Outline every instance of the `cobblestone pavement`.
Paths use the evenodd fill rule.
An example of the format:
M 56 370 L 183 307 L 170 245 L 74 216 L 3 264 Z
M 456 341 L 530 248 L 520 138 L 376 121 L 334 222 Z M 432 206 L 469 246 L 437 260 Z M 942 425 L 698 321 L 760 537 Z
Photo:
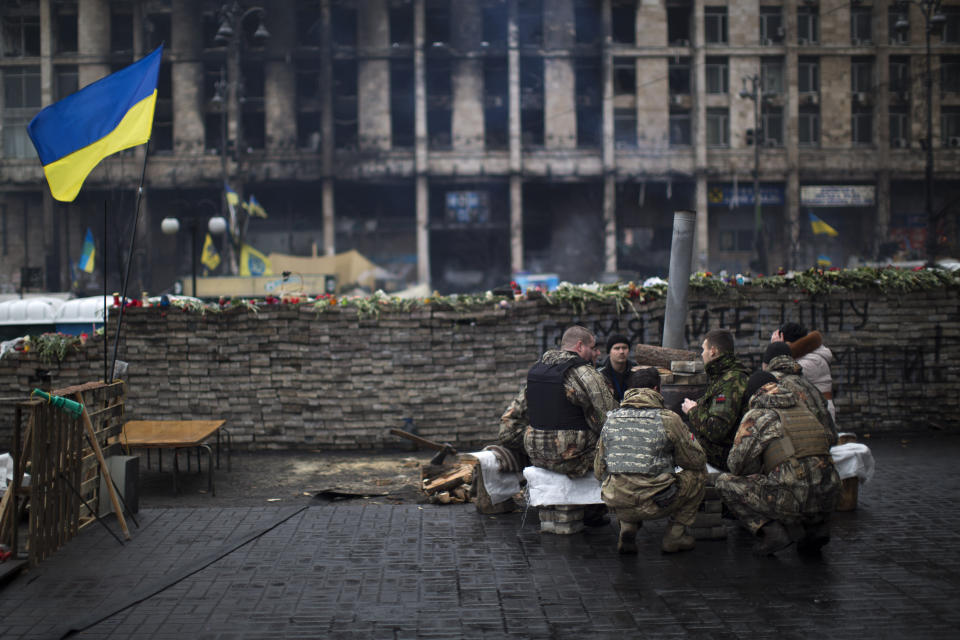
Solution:
M 78 638 L 476 638 L 692 637 L 697 638 L 813 638 L 958 637 L 960 592 L 960 513 L 955 506 L 960 476 L 954 469 L 960 452 L 960 437 L 939 435 L 903 442 L 896 438 L 869 441 L 877 463 L 877 477 L 861 489 L 858 511 L 836 514 L 833 540 L 819 559 L 803 559 L 791 547 L 774 558 L 752 558 L 750 536 L 731 523 L 726 541 L 700 542 L 693 552 L 666 556 L 658 550 L 663 523 L 649 523 L 639 532 L 639 556 L 617 556 L 614 526 L 568 537 L 537 533 L 536 515 L 480 516 L 471 505 L 451 506 L 346 503 L 216 508 L 171 508 L 143 510 L 132 541 L 122 547 L 100 527 L 89 527 L 54 556 L 0 591 L 0 638 L 50 638 L 84 626 Z M 115 613 L 115 609 L 135 600 L 143 600 Z

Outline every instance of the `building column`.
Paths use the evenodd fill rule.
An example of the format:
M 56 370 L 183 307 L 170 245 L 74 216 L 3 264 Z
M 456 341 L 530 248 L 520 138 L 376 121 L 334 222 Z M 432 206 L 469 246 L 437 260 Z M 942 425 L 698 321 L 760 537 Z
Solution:
M 321 157 L 322 193 L 321 198 L 324 254 L 328 256 L 335 255 L 335 240 L 334 161 L 334 139 L 332 49 L 330 0 L 321 0 L 321 49 L 320 54 L 321 76 Z
M 520 67 L 516 0 L 508 0 L 508 30 L 507 34 L 508 56 L 508 129 L 510 185 L 510 228 L 511 268 L 513 274 L 524 270 L 523 235 L 523 201 L 520 92 Z
M 171 64 L 174 149 L 175 154 L 199 155 L 203 152 L 205 143 L 204 104 L 204 72 L 201 60 L 202 40 L 201 17 L 198 4 L 189 0 L 173 0 L 171 12 L 171 45 L 167 57 Z
M 274 6 L 267 16 L 271 37 L 266 44 L 265 81 L 264 96 L 266 148 L 267 152 L 291 152 L 296 149 L 296 128 L 297 122 L 296 99 L 296 74 L 294 65 L 289 63 L 286 58 L 292 43 L 296 43 L 296 12 L 295 3 L 290 0 L 270 3 Z
M 704 0 L 695 0 L 693 15 L 693 63 L 694 68 L 692 106 L 693 124 L 693 136 L 695 147 L 695 171 L 696 187 L 695 196 L 696 218 L 695 249 L 694 264 L 698 270 L 707 271 L 710 259 L 709 250 L 709 208 L 707 196 L 708 181 L 707 174 L 706 114 L 705 50 L 704 45 L 705 36 L 704 21 Z M 735 86 L 736 79 L 730 76 L 729 81 L 731 87 Z
M 426 111 L 426 90 L 424 45 L 425 35 L 425 0 L 414 0 L 414 82 L 415 104 L 415 148 L 414 152 L 416 183 L 415 188 L 415 213 L 418 283 L 430 286 L 429 188 L 428 179 L 428 146 Z
M 602 103 L 601 107 L 602 127 L 601 133 L 603 176 L 604 176 L 602 214 L 604 233 L 604 271 L 608 273 L 618 272 L 617 238 L 618 234 L 616 212 L 616 163 L 614 133 L 613 78 L 613 57 L 610 48 L 612 36 L 612 9 L 610 0 L 604 0 L 601 9 L 601 21 L 603 33 L 602 50 Z
M 42 205 L 42 232 L 45 261 L 45 287 L 51 291 L 60 291 L 65 280 L 62 272 L 67 266 L 60 256 L 62 245 L 60 241 L 61 220 L 45 180 L 40 188 L 43 196 Z M 41 69 L 41 105 L 48 105 L 54 101 L 52 90 L 54 83 L 54 77 L 51 53 L 53 49 L 53 26 L 50 0 L 41 0 L 39 4 Z M 69 282 L 68 274 L 65 281 Z
M 708 176 L 704 173 L 700 173 L 696 176 L 695 197 L 696 221 L 695 238 L 695 254 L 693 258 L 693 265 L 696 270 L 707 271 L 709 262 L 709 213 L 708 190 Z
M 485 143 L 484 138 L 484 89 L 483 58 L 459 57 L 454 60 L 452 81 L 453 104 L 452 109 L 452 146 L 455 151 L 483 151 Z M 482 39 L 482 14 L 481 5 L 473 0 L 451 0 L 451 43 L 454 50 L 462 56 L 480 51 L 480 43 Z
M 768 263 L 768 269 L 772 274 L 779 265 L 791 270 L 799 264 L 799 217 L 800 211 L 799 200 L 800 196 L 799 175 L 799 121 L 798 117 L 799 101 L 798 78 L 798 45 L 795 38 L 789 37 L 785 40 L 787 51 L 784 63 L 784 83 L 786 91 L 786 100 L 784 110 L 785 137 L 784 142 L 787 156 L 786 181 L 784 192 L 784 230 L 779 234 L 784 245 L 781 264 Z M 797 29 L 796 10 L 797 0 L 788 0 L 783 7 L 784 26 L 787 34 L 795 34 Z
M 360 150 L 389 150 L 391 143 L 390 90 L 390 74 L 389 59 L 383 56 L 390 51 L 389 24 L 389 15 L 387 0 L 368 0 L 358 4 L 357 12 L 358 30 L 357 36 L 358 70 L 358 141 Z
M 877 178 L 875 199 L 876 205 L 876 220 L 871 259 L 877 260 L 881 245 L 889 240 L 889 229 L 891 213 L 891 200 L 890 171 L 885 169 L 878 172 Z
M 575 41 L 574 13 L 572 0 L 549 0 L 543 4 L 543 46 L 546 51 L 560 51 L 564 57 L 544 57 L 544 145 L 546 149 L 575 149 L 577 145 L 577 124 L 576 113 L 575 76 L 573 60 L 570 56 L 570 49 Z
M 787 226 L 785 254 L 786 263 L 785 268 L 790 269 L 797 269 L 800 263 L 800 187 L 799 172 L 796 165 L 791 165 L 788 169 L 785 193 L 785 213 Z M 769 264 L 769 268 L 772 273 L 776 265 Z
M 78 59 L 83 62 L 78 63 L 78 87 L 82 88 L 104 77 L 110 73 L 110 65 L 106 62 L 88 62 L 92 60 L 103 61 L 107 60 L 110 48 L 110 30 L 111 16 L 109 0 L 85 0 L 78 3 Z

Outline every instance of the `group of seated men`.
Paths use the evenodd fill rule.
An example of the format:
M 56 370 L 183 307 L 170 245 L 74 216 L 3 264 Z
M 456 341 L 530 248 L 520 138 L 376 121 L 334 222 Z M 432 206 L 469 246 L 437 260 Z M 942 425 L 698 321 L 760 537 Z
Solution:
M 681 409 L 687 420 L 664 406 L 658 369 L 639 367 L 629 359 L 630 344 L 625 336 L 610 336 L 606 359 L 596 368 L 597 345 L 593 334 L 581 325 L 565 330 L 559 348 L 546 351 L 527 374 L 527 380 L 501 418 L 498 443 L 518 461 L 578 478 L 592 472 L 601 483 L 602 504 L 586 510 L 585 525 L 606 525 L 608 508 L 619 521 L 618 551 L 636 554 L 636 533 L 644 520 L 670 518 L 660 546 L 665 554 L 694 548 L 696 539 L 688 533 L 704 495 L 708 463 L 722 473 L 714 477 L 726 507 L 757 539 L 753 550 L 760 555 L 772 555 L 796 541 L 799 552 L 816 552 L 829 541 L 829 519 L 842 485 L 829 452 L 837 440 L 837 429 L 821 393 L 806 379 L 785 342 L 772 342 L 765 352 L 763 369 L 750 375 L 735 356 L 733 335 L 724 328 L 708 332 L 701 346 L 709 385 L 699 400 L 684 399 Z

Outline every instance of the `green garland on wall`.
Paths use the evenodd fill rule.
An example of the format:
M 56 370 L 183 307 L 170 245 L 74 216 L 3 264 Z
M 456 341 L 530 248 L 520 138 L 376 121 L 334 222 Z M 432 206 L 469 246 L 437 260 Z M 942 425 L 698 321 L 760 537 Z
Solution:
M 441 295 L 412 299 L 398 298 L 379 291 L 369 296 L 339 297 L 328 294 L 284 300 L 271 296 L 264 299 L 223 299 L 218 302 L 206 303 L 196 300 L 172 300 L 167 308 L 200 315 L 243 309 L 254 313 L 271 305 L 298 306 L 308 305 L 319 315 L 335 309 L 355 309 L 360 318 L 378 318 L 382 312 L 411 312 L 421 309 L 436 311 L 468 311 L 492 304 L 498 309 L 508 309 L 515 301 L 542 300 L 551 305 L 568 305 L 577 313 L 584 313 L 591 303 L 610 303 L 615 305 L 618 314 L 629 312 L 639 314 L 637 305 L 666 298 L 667 283 L 656 278 L 644 287 L 634 283 L 588 284 L 575 285 L 565 282 L 552 292 L 534 288 L 522 294 L 513 282 L 513 296 L 492 293 Z M 883 293 L 899 293 L 960 287 L 960 271 L 918 267 L 913 269 L 860 267 L 852 269 L 813 269 L 752 278 L 738 274 L 734 276 L 718 276 L 708 272 L 697 272 L 690 277 L 691 289 L 706 291 L 716 296 L 737 295 L 747 288 L 780 290 L 814 296 L 835 292 L 871 290 Z M 86 340 L 57 332 L 22 338 L 15 351 L 35 351 L 46 364 L 62 361 L 70 350 L 78 350 Z M 138 300 L 131 306 L 143 306 Z

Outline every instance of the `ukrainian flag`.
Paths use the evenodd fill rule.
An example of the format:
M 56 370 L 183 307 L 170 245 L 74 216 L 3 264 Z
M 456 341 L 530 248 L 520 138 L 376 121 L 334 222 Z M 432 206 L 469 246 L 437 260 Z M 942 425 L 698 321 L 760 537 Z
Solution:
M 243 204 L 244 209 L 248 212 L 249 215 L 262 218 L 266 218 L 268 217 L 264 207 L 257 201 L 255 197 L 251 194 L 247 203 Z
M 808 213 L 813 233 L 815 234 L 826 234 L 831 237 L 835 237 L 839 235 L 837 231 L 830 225 L 811 213 Z
M 116 152 L 147 142 L 150 138 L 157 95 L 157 81 L 163 45 L 139 61 L 88 86 L 40 111 L 27 126 L 28 133 L 37 151 L 53 196 L 58 201 L 72 202 L 79 192 L 85 179 L 101 160 Z
M 95 249 L 95 243 L 93 235 L 88 227 L 82 249 L 82 254 L 77 264 L 78 268 L 87 273 L 94 273 Z

